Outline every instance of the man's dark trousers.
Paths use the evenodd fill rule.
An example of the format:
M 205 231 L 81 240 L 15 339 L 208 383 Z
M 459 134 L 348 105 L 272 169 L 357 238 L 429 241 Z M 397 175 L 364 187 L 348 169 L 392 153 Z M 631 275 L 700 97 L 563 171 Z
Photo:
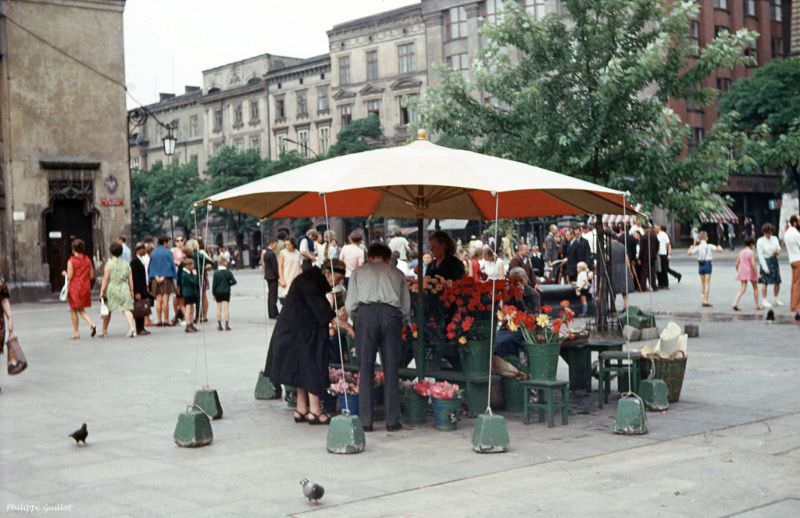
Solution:
M 268 317 L 273 319 L 278 317 L 278 309 L 277 305 L 278 297 L 278 279 L 270 279 L 266 281 L 268 289 L 267 301 L 268 309 Z
M 400 424 L 399 375 L 398 371 L 402 345 L 401 334 L 403 317 L 399 309 L 391 305 L 378 303 L 359 306 L 355 312 L 355 323 L 356 341 L 360 370 L 359 393 L 359 416 L 363 426 L 373 426 L 372 407 L 372 396 L 376 353 L 380 350 L 384 380 L 384 404 L 387 427 Z

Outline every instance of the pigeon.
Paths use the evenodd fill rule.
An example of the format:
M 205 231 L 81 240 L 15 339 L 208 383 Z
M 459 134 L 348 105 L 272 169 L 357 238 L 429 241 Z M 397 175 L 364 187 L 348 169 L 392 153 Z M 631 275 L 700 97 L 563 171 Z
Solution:
M 83 423 L 80 429 L 77 430 L 68 436 L 75 440 L 77 444 L 81 442 L 85 445 L 88 434 L 87 424 Z
M 766 314 L 766 321 L 770 323 L 774 322 L 775 320 L 775 315 L 773 310 L 771 309 L 769 309 Z
M 308 499 L 310 503 L 318 504 L 320 500 L 324 494 L 324 487 L 305 478 L 299 482 L 303 489 L 303 493 Z

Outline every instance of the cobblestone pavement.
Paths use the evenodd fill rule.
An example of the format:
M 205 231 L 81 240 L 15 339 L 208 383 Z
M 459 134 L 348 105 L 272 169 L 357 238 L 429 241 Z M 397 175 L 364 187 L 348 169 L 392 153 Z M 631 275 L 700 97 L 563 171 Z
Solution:
M 478 455 L 469 448 L 474 419 L 465 418 L 454 432 L 438 432 L 429 424 L 387 433 L 378 422 L 363 454 L 342 457 L 325 453 L 326 428 L 292 423 L 290 411 L 282 401 L 256 401 L 252 395 L 257 375 L 263 364 L 269 327 L 265 327 L 262 285 L 254 272 L 237 272 L 240 283 L 233 289 L 233 332 L 217 332 L 214 324 L 202 325 L 203 332 L 190 336 L 178 328 L 156 329 L 147 337 L 124 339 L 125 326 L 119 314 L 113 317 L 110 337 L 72 341 L 66 306 L 58 303 L 22 304 L 14 306 L 18 333 L 28 355 L 30 369 L 16 377 L 0 375 L 0 512 L 62 513 L 81 517 L 142 516 L 467 516 L 514 515 L 569 516 L 624 513 L 636 516 L 792 516 L 800 503 L 800 399 L 796 388 L 800 326 L 741 319 L 728 308 L 734 292 L 732 262 L 721 257 L 715 268 L 711 310 L 700 310 L 694 262 L 676 259 L 675 265 L 686 276 L 668 291 L 632 297 L 642 308 L 679 314 L 678 323 L 700 322 L 701 336 L 690 341 L 688 367 L 681 400 L 664 413 L 649 413 L 649 435 L 625 436 L 611 434 L 615 403 L 598 410 L 591 395 L 576 394 L 568 426 L 523 425 L 518 414 L 505 414 L 512 447 L 504 454 Z M 171 440 L 176 421 L 196 390 L 207 383 L 219 391 L 225 417 L 213 423 L 214 443 L 206 448 L 179 449 Z M 297 482 L 305 476 L 326 486 L 321 505 L 308 505 Z M 88 446 L 77 448 L 67 436 L 83 422 L 89 423 Z M 566 379 L 566 365 L 560 364 L 559 378 Z

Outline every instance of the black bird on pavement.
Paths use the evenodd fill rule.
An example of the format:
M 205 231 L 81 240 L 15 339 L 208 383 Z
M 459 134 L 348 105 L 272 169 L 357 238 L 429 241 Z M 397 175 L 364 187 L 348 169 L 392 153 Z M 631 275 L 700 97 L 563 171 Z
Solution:
M 317 504 L 324 494 L 324 487 L 305 478 L 299 482 L 303 489 L 303 493 L 308 499 L 310 504 L 311 503 Z
M 775 320 L 775 316 L 774 311 L 773 309 L 769 309 L 766 313 L 766 321 L 769 323 L 773 323 Z
M 87 424 L 83 423 L 81 427 L 77 430 L 68 436 L 75 440 L 77 444 L 81 442 L 85 445 L 88 434 Z

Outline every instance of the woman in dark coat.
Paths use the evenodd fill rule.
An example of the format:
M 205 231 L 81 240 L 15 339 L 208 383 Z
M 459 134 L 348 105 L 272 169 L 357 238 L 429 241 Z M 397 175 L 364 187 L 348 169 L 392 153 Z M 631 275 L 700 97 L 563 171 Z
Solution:
M 612 294 L 616 302 L 616 295 L 622 295 L 623 301 L 623 310 L 627 310 L 628 300 L 628 292 L 634 288 L 634 280 L 631 274 L 631 265 L 625 251 L 625 245 L 614 238 L 615 237 L 609 233 L 608 238 L 610 250 L 610 264 L 609 268 Z
M 320 399 L 329 384 L 329 324 L 336 315 L 326 296 L 332 287 L 344 280 L 345 266 L 342 261 L 333 260 L 331 273 L 331 262 L 326 263 L 321 270 L 314 266 L 300 274 L 292 283 L 276 323 L 271 339 L 264 373 L 275 383 L 295 386 L 297 391 L 297 405 L 294 415 L 295 422 L 307 422 L 311 424 L 328 424 L 331 417 L 321 412 Z

